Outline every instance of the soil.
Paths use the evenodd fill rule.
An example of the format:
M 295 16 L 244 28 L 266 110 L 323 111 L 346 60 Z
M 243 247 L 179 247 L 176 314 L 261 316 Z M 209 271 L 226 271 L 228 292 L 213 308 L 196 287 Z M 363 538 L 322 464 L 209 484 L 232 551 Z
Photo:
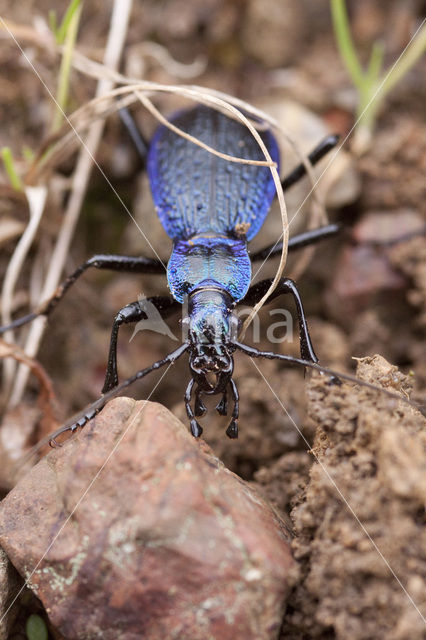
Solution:
M 424 501 L 425 426 L 416 410 L 373 390 L 351 385 L 332 385 L 326 376 L 316 376 L 266 360 L 253 362 L 242 355 L 235 358 L 235 378 L 241 397 L 240 437 L 236 442 L 225 438 L 226 420 L 215 415 L 212 407 L 203 422 L 203 436 L 227 467 L 258 487 L 286 519 L 294 535 L 293 550 L 299 565 L 299 575 L 283 618 L 282 639 L 420 639 L 426 636 L 419 610 L 425 606 L 426 576 Z M 425 188 L 426 128 L 424 122 L 425 90 L 419 80 L 424 69 L 424 58 L 397 86 L 380 109 L 370 148 L 361 157 L 351 154 L 351 161 L 361 185 L 357 198 L 328 210 L 330 218 L 344 226 L 340 236 L 319 246 L 298 283 L 307 312 L 312 339 L 322 364 L 341 372 L 355 372 L 356 359 L 380 354 L 404 373 L 391 369 L 381 358 L 360 363 L 357 375 L 424 404 L 426 400 L 426 299 Z M 292 100 L 315 113 L 329 129 L 345 137 L 354 124 L 356 94 L 336 50 L 327 1 L 290 1 L 283 3 L 255 0 L 245 3 L 228 0 L 135 2 L 122 69 L 152 81 L 206 85 L 250 101 Z M 87 273 L 64 299 L 51 318 L 38 357 L 52 381 L 57 400 L 55 408 L 59 423 L 98 397 L 103 381 L 111 322 L 117 310 L 143 293 L 147 295 L 167 293 L 165 280 L 158 276 L 133 276 Z M 24 146 L 37 152 L 48 133 L 52 114 L 52 102 L 40 82 L 22 58 L 14 41 L 2 30 L 0 84 L 0 146 L 10 146 L 15 158 L 21 158 Z M 137 230 L 99 172 L 94 170 L 67 262 L 67 273 L 96 253 L 147 254 Z M 166 258 L 171 244 L 156 221 L 145 175 L 141 176 L 139 161 L 115 114 L 108 120 L 97 161 L 130 211 L 147 231 L 158 253 Z M 367 61 L 372 41 L 379 38 L 386 44 L 385 66 L 395 61 L 422 19 L 422 2 L 348 2 L 355 41 L 363 61 Z M 28 312 L 49 252 L 60 227 L 65 198 L 63 189 L 75 163 L 75 154 L 64 158 L 50 175 L 47 211 L 19 280 L 13 302 L 16 317 Z M 14 5 L 0 0 L 0 15 L 12 23 L 18 38 L 50 89 L 55 93 L 60 59 L 43 45 L 35 27 L 47 19 L 50 3 L 30 0 Z M 122 379 L 170 352 L 178 344 L 163 335 L 139 333 L 131 343 L 132 328 L 123 327 L 119 344 L 119 372 Z M 24 451 L 52 428 L 52 420 L 39 421 L 37 383 L 31 380 L 19 409 L 6 413 L 2 434 L 16 433 L 16 448 Z M 129 395 L 161 402 L 185 423 L 183 400 L 189 365 L 181 359 L 161 382 L 156 374 L 133 387 Z M 10 188 L 3 168 L 1 190 L 0 267 L 4 274 L 17 242 L 16 234 L 8 238 L 6 220 L 26 224 L 29 215 L 24 197 Z M 79 51 L 100 60 L 109 24 L 109 3 L 85 2 L 78 39 Z M 187 64 L 202 55 L 208 64 L 196 78 L 178 79 L 170 62 L 162 66 L 154 56 L 135 55 L 135 47 L 145 40 L 162 45 L 174 59 Z M 93 98 L 94 81 L 73 71 L 70 85 L 69 112 Z M 22 638 L 23 617 L 40 609 L 27 595 L 10 638 Z M 151 135 L 156 123 L 141 107 L 133 112 L 146 136 Z M 260 312 L 260 348 L 272 348 L 265 336 L 271 320 L 268 307 Z M 275 346 L 281 352 L 298 356 L 297 335 Z M 155 102 L 167 114 L 181 104 L 172 97 Z M 0 459 L 3 469 L 13 468 L 7 448 L 1 444 Z M 0 472 L 0 485 L 5 493 L 11 486 L 11 472 Z M 173 334 L 180 336 L 179 318 L 168 321 Z M 56 2 L 56 12 L 62 17 L 68 2 Z M 289 274 L 301 258 L 300 253 L 289 260 Z M 265 234 L 273 228 L 273 213 L 265 225 Z M 26 165 L 22 159 L 16 166 L 24 176 Z M 344 146 L 351 153 L 351 137 Z

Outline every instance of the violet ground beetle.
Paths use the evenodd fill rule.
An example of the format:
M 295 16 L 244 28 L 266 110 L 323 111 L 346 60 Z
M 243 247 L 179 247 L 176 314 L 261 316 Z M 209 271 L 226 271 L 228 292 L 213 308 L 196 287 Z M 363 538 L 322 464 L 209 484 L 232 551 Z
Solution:
M 240 304 L 253 306 L 268 291 L 271 278 L 250 286 L 252 262 L 269 259 L 282 252 L 282 242 L 250 255 L 246 244 L 259 232 L 275 196 L 275 185 L 268 167 L 229 162 L 192 143 L 163 125 L 158 128 L 150 144 L 146 144 L 128 111 L 122 110 L 120 114 L 140 155 L 145 161 L 156 211 L 164 228 L 174 244 L 167 268 L 167 278 L 171 296 L 154 296 L 147 299 L 165 318 L 174 313 L 187 301 L 188 315 L 183 320 L 187 330 L 187 339 L 176 350 L 119 384 L 117 370 L 117 340 L 121 324 L 135 323 L 148 317 L 139 301 L 125 305 L 117 314 L 113 322 L 106 375 L 101 397 L 74 421 L 61 428 L 51 439 L 65 431 L 82 427 L 113 397 L 126 387 L 157 369 L 173 362 L 188 351 L 191 377 L 185 393 L 185 405 L 193 436 L 200 437 L 202 430 L 197 418 L 205 413 L 203 395 L 220 395 L 216 409 L 220 415 L 228 415 L 228 395 L 232 398 L 231 420 L 226 432 L 231 439 L 238 436 L 239 395 L 233 377 L 233 353 L 238 350 L 252 357 L 263 357 L 319 369 L 333 376 L 355 379 L 319 366 L 311 341 L 301 298 L 296 283 L 284 276 L 267 301 L 283 294 L 291 294 L 295 302 L 299 325 L 301 358 L 259 350 L 237 341 L 238 321 L 232 310 Z M 244 125 L 207 106 L 198 106 L 175 114 L 171 123 L 222 153 L 252 160 L 264 160 L 263 155 L 257 143 Z M 0 329 L 0 333 L 24 325 L 40 315 L 49 316 L 71 286 L 90 267 L 130 273 L 164 274 L 164 265 L 157 259 L 116 255 L 95 255 L 75 270 L 58 288 L 54 295 L 35 311 Z M 338 233 L 339 225 L 331 224 L 290 238 L 288 247 L 290 251 L 312 244 Z M 337 144 L 338 137 L 330 134 L 309 155 L 310 163 L 315 164 Z M 274 162 L 279 163 L 278 145 L 270 129 L 259 133 Z M 281 183 L 286 191 L 306 174 L 305 165 L 299 164 Z

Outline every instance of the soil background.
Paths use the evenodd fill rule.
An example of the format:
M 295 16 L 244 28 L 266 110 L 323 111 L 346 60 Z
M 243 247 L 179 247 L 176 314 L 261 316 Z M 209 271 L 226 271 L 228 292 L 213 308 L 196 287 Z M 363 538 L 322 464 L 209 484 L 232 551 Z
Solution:
M 228 468 L 259 487 L 286 519 L 294 535 L 294 552 L 300 567 L 283 621 L 282 638 L 391 638 L 397 640 L 425 638 L 425 628 L 416 607 L 425 606 L 426 553 L 424 500 L 425 428 L 419 413 L 371 390 L 327 384 L 324 379 L 268 361 L 253 361 L 236 355 L 235 376 L 241 398 L 240 436 L 237 442 L 225 438 L 226 420 L 211 412 L 203 419 L 204 437 Z M 298 282 L 308 316 L 312 339 L 322 364 L 343 372 L 355 372 L 356 359 L 380 354 L 403 373 L 380 359 L 363 360 L 357 374 L 424 404 L 426 396 L 426 249 L 424 236 L 418 233 L 426 224 L 424 173 L 426 162 L 424 59 L 394 88 L 379 113 L 371 147 L 360 157 L 351 154 L 347 192 L 330 199 L 329 218 L 342 224 L 342 234 L 319 245 Z M 167 0 L 135 3 L 125 51 L 123 71 L 159 82 L 196 84 L 214 88 L 266 107 L 290 100 L 317 115 L 326 129 L 345 137 L 353 127 L 357 96 L 337 52 L 328 2 L 286 1 Z M 159 276 L 133 276 L 95 272 L 86 274 L 65 298 L 50 320 L 38 357 L 54 384 L 59 422 L 98 397 L 102 386 L 111 324 L 117 310 L 139 296 L 167 293 L 165 279 Z M 10 146 L 17 159 L 25 146 L 38 151 L 48 131 L 52 114 L 52 100 L 3 29 L 0 52 L 0 146 Z M 96 253 L 148 254 L 149 249 L 98 170 L 94 170 L 67 264 L 67 273 Z M 167 259 L 171 244 L 156 219 L 146 177 L 140 173 L 141 164 L 116 115 L 108 120 L 97 161 L 162 258 Z M 385 65 L 390 65 L 402 51 L 424 15 L 424 2 L 348 1 L 353 34 L 361 59 L 366 62 L 374 40 L 380 39 L 386 46 Z M 29 35 L 21 30 L 22 45 L 51 91 L 55 92 L 60 60 L 29 36 L 39 20 L 46 20 L 51 3 L 26 1 L 15 5 L 0 1 L 0 15 L 16 25 L 31 27 Z M 64 202 L 56 197 L 53 185 L 48 210 L 18 285 L 14 307 L 17 317 L 28 310 L 28 284 L 51 247 L 60 226 Z M 122 327 L 119 345 L 119 372 L 122 379 L 170 352 L 177 343 L 159 334 L 141 332 L 131 342 L 132 328 Z M 89 0 L 84 5 L 77 47 L 90 58 L 101 59 L 110 16 L 110 4 Z M 189 373 L 184 358 L 176 364 L 151 395 L 185 422 L 183 395 Z M 37 387 L 31 381 L 23 403 L 5 418 L 18 430 L 26 424 L 25 445 L 34 444 L 43 432 L 36 407 Z M 3 170 L 1 211 L 3 219 L 25 223 L 29 214 L 23 197 L 10 189 Z M 92 98 L 95 82 L 73 71 L 70 87 L 69 112 Z M 150 45 L 142 52 L 139 43 L 158 43 L 179 63 L 205 62 L 203 71 L 190 79 L 177 77 L 175 67 Z M 21 638 L 24 619 L 39 605 L 27 594 L 10 637 Z M 1 236 L 0 268 L 4 274 L 18 238 Z M 277 211 L 271 212 L 256 246 L 267 244 L 276 232 Z M 147 398 L 159 377 L 154 375 L 130 389 L 132 397 Z M 269 306 L 260 312 L 260 348 L 270 348 L 266 335 L 271 319 Z M 148 139 L 156 123 L 141 107 L 132 111 Z M 71 155 L 56 169 L 51 181 L 67 181 L 76 159 Z M 298 355 L 297 332 L 293 338 L 274 346 L 283 353 Z M 171 113 L 182 102 L 162 97 L 155 102 L 164 113 Z M 167 323 L 176 336 L 180 335 L 179 317 Z M 288 273 L 297 268 L 300 253 L 289 258 Z M 5 471 L 1 482 L 4 494 L 12 484 Z M 12 467 L 6 451 L 1 451 L 2 468 Z M 260 274 L 264 278 L 275 272 L 277 260 Z M 54 7 L 61 17 L 68 3 L 58 1 Z M 310 136 L 308 122 L 300 136 Z M 293 168 L 283 160 L 283 173 Z M 344 145 L 350 155 L 351 137 Z

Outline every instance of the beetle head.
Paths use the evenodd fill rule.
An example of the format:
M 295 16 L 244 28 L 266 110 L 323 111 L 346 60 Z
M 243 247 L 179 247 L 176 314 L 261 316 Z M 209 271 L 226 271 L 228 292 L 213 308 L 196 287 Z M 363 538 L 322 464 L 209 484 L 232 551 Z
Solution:
M 188 325 L 188 338 L 190 345 L 190 356 L 189 363 L 192 376 L 197 382 L 199 387 L 206 393 L 218 393 L 224 390 L 233 373 L 232 342 L 238 323 L 237 319 L 232 313 L 233 304 L 228 292 L 211 287 L 201 287 L 190 296 L 188 307 L 188 317 L 186 321 Z

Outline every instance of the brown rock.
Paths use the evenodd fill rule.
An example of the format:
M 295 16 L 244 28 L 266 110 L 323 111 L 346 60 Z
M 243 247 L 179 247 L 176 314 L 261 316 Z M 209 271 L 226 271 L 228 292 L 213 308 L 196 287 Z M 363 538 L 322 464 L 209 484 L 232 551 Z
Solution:
M 217 639 L 276 638 L 278 634 L 292 560 L 282 523 L 267 504 L 243 481 L 223 467 L 203 442 L 194 440 L 185 427 L 164 408 L 154 404 L 120 398 L 115 400 L 77 436 L 41 460 L 4 500 L 0 510 L 0 541 L 14 564 L 29 581 L 31 587 L 43 603 L 52 623 L 68 639 L 98 638 L 120 640 L 186 638 L 193 640 Z
M 425 225 L 421 215 L 415 211 L 408 209 L 402 209 L 395 211 L 370 211 L 365 214 L 353 228 L 352 233 L 353 238 L 358 244 L 365 243 L 390 244 L 394 242 L 398 242 L 412 234 L 420 233 L 425 230 Z
M 293 0 L 286 0 L 282 2 L 277 2 L 273 0 L 249 0 L 243 20 L 242 35 L 242 43 L 246 52 L 254 57 L 269 69 L 277 66 L 286 65 L 297 57 L 300 45 L 306 30 L 306 24 L 300 3 Z
M 334 277 L 330 283 L 326 296 L 328 310 L 334 317 L 338 317 L 343 321 L 353 321 L 354 315 L 380 302 L 386 302 L 388 307 L 395 293 L 402 290 L 406 284 L 405 280 L 391 265 L 384 251 L 380 248 L 368 245 L 361 245 L 357 246 L 347 246 L 342 249 L 334 271 Z
M 396 211 L 368 211 L 353 228 L 351 234 L 354 245 L 347 245 L 341 250 L 327 295 L 328 306 L 333 316 L 338 317 L 339 309 L 344 310 L 339 314 L 351 319 L 354 315 L 375 305 L 386 302 L 385 307 L 395 304 L 395 293 L 401 293 L 401 302 L 404 302 L 404 290 L 408 284 L 405 275 L 414 280 L 417 289 L 426 289 L 424 285 L 426 278 L 418 277 L 422 270 L 413 266 L 423 265 L 423 275 L 426 271 L 424 265 L 425 243 L 424 239 L 425 225 L 421 215 L 411 209 L 400 209 Z

